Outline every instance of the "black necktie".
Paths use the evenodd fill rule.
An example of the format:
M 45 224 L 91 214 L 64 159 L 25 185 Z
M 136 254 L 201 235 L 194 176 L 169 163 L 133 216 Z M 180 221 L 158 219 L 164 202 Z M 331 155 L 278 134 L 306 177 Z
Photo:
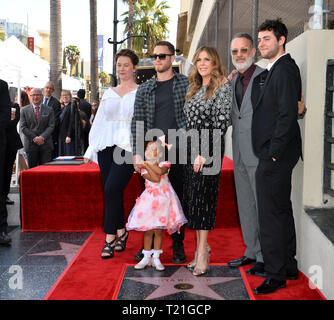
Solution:
M 238 78 L 236 82 L 235 91 L 237 103 L 239 110 L 240 110 L 241 105 L 243 97 L 243 91 L 244 87 L 243 80 L 244 76 L 243 74 L 239 74 Z

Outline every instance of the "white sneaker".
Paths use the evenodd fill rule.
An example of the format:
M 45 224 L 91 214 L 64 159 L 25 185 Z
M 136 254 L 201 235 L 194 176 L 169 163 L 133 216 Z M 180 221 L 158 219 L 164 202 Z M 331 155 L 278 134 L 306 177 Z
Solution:
M 162 264 L 159 258 L 160 254 L 164 251 L 161 250 L 153 250 L 153 252 L 152 267 L 154 267 L 157 271 L 161 271 L 165 270 L 165 268 Z
M 142 250 L 143 255 L 144 253 L 144 258 L 136 265 L 134 267 L 135 269 L 140 270 L 146 268 L 146 266 L 151 266 L 152 264 L 152 250 L 148 251 L 144 250 Z

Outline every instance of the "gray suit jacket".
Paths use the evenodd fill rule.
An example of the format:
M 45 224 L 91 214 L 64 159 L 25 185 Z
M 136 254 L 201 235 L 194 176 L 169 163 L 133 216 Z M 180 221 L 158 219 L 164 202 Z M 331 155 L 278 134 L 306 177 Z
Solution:
M 35 137 L 39 136 L 43 137 L 45 142 L 43 146 L 47 148 L 53 149 L 52 136 L 53 131 L 55 126 L 54 113 L 52 108 L 42 104 L 41 107 L 39 122 L 37 122 L 34 109 L 32 104 L 26 106 L 21 109 L 20 119 L 20 123 L 21 129 L 24 135 L 24 145 L 27 152 L 31 150 L 32 147 L 37 146 L 33 141 Z
M 263 69 L 257 66 L 253 74 L 246 91 L 239 111 L 236 99 L 235 92 L 235 87 L 237 76 L 236 74 L 232 81 L 233 94 L 232 109 L 232 124 L 233 128 L 232 135 L 232 143 L 233 157 L 235 164 L 240 160 L 239 157 L 241 157 L 241 159 L 246 165 L 251 166 L 258 166 L 258 159 L 255 155 L 253 150 L 252 141 L 252 135 L 251 131 L 252 123 L 253 109 L 251 100 L 251 96 L 253 81 L 255 77 L 263 71 Z

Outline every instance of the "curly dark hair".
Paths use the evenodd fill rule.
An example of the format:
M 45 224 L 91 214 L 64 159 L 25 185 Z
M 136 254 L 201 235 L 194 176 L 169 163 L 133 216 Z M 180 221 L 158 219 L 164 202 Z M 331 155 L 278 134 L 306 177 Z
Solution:
M 270 19 L 265 20 L 260 26 L 259 25 L 258 32 L 265 31 L 273 31 L 274 34 L 278 42 L 282 35 L 283 36 L 285 37 L 285 41 L 283 45 L 284 50 L 285 49 L 286 41 L 287 43 L 288 30 L 286 26 L 282 21 L 281 18 L 279 18 L 275 20 L 268 20 Z
M 129 57 L 131 61 L 134 66 L 137 66 L 139 62 L 139 58 L 135 52 L 133 50 L 129 49 L 122 49 L 116 53 L 115 58 L 115 63 L 117 63 L 118 58 L 122 56 L 124 56 Z

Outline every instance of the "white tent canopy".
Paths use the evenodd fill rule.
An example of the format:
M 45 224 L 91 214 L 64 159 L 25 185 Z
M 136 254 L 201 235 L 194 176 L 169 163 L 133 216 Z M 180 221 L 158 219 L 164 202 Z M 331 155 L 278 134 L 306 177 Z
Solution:
M 18 40 L 15 36 L 12 36 L 5 41 L 0 43 L 0 78 L 8 82 L 10 87 L 36 87 L 43 88 L 46 82 L 49 81 L 49 77 L 50 67 L 48 62 L 32 52 Z M 68 76 L 63 74 L 62 81 L 63 79 L 63 88 L 70 90 L 77 90 L 82 87 L 81 82 L 77 79 Z

